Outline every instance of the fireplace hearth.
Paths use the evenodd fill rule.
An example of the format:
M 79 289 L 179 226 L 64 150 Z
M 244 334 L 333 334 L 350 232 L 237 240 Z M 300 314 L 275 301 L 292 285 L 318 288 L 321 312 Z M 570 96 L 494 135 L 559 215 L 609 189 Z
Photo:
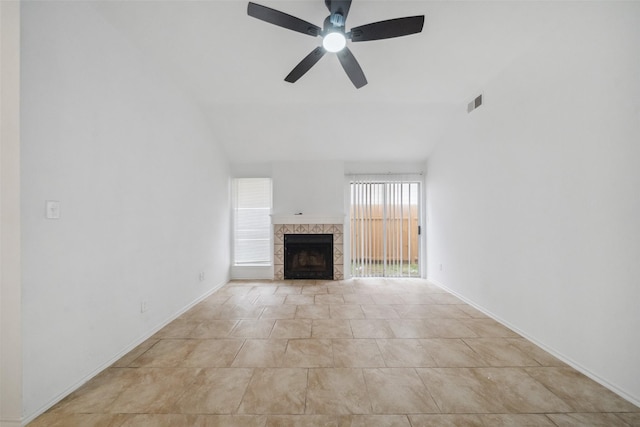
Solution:
M 305 279 L 334 280 L 333 245 L 333 234 L 284 234 L 284 279 Z

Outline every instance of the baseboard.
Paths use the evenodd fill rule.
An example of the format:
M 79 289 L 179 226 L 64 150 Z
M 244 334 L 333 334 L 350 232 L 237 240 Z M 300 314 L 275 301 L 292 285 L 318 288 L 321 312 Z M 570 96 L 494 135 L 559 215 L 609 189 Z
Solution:
M 22 425 L 22 421 L 20 420 L 14 420 L 2 419 L 4 420 L 0 420 L 0 427 L 21 427 Z
M 565 355 L 561 352 L 541 342 L 534 337 L 521 330 L 507 321 L 501 318 L 485 308 L 439 282 L 432 279 L 427 279 L 428 281 L 454 295 L 469 305 L 473 307 L 530 341 L 550 354 L 578 371 L 636 406 L 640 407 L 640 398 L 631 395 L 623 389 L 599 376 L 569 357 Z
M 0 427 L 11 427 L 25 425 L 44 413 L 67 396 L 95 377 L 97 375 L 112 365 L 139 345 L 151 337 L 174 320 L 192 308 L 225 285 L 230 280 L 227 276 L 224 281 L 216 285 L 210 290 L 168 317 L 165 321 L 148 331 L 128 345 L 114 356 L 77 382 L 55 397 L 33 414 L 27 416 L 16 424 L 10 424 L 14 421 L 0 421 Z

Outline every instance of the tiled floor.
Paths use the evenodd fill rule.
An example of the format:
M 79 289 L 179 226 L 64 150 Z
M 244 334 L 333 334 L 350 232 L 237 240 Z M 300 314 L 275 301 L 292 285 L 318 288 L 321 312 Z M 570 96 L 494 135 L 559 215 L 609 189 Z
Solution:
M 369 279 L 337 282 L 290 281 L 286 282 L 232 282 L 173 322 L 29 425 L 33 426 L 87 427 L 146 426 L 337 426 L 625 426 L 640 426 L 640 409 L 582 375 L 503 326 L 449 294 L 421 279 Z

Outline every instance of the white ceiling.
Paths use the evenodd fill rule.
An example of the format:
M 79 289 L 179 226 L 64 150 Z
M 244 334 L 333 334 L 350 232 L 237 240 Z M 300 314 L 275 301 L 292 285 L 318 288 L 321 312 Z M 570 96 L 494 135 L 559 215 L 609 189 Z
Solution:
M 379 1 L 353 0 L 346 28 L 391 18 L 425 14 L 425 28 L 421 34 L 387 40 L 348 44 L 366 74 L 369 84 L 360 89 L 354 89 L 334 54 L 328 54 L 294 85 L 283 81 L 294 66 L 320 43 L 320 39 L 283 29 L 250 17 L 246 14 L 247 0 L 176 1 L 126 1 L 93 3 L 98 11 L 154 64 L 168 72 L 201 108 L 218 140 L 223 144 L 233 163 L 314 159 L 356 161 L 423 161 L 455 118 L 466 113 L 466 104 L 481 91 L 484 83 L 520 55 L 542 34 L 559 28 L 570 10 L 570 3 L 515 1 Z M 290 1 L 254 0 L 259 3 L 321 26 L 328 13 L 323 0 L 302 0 Z

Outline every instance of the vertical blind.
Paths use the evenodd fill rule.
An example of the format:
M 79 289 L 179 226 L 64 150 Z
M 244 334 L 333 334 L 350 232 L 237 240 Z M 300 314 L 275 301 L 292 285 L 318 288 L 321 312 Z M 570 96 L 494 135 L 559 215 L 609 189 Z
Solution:
M 350 223 L 351 253 L 351 272 L 353 277 L 404 277 L 419 276 L 418 260 L 419 236 L 419 206 L 420 180 L 385 174 L 384 176 L 350 176 L 351 202 Z
M 234 225 L 234 261 L 235 265 L 250 264 L 270 264 L 272 251 L 271 240 L 271 221 L 270 216 L 272 205 L 272 184 L 270 178 L 240 178 L 233 181 Z

